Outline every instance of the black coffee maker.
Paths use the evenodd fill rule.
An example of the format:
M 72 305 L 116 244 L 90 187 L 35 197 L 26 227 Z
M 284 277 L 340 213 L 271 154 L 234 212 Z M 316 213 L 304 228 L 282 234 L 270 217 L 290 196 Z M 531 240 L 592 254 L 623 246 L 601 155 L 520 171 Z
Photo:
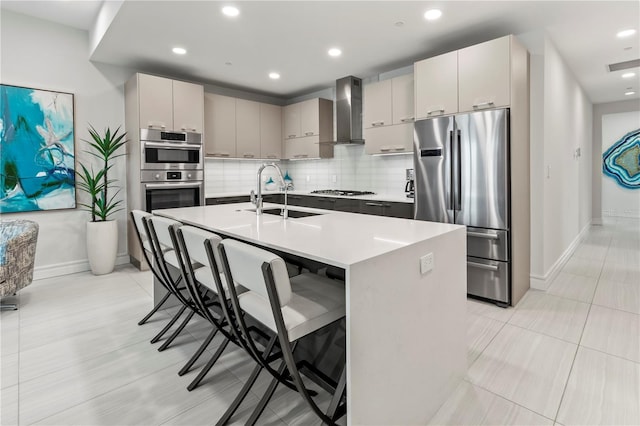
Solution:
M 406 183 L 405 188 L 406 196 L 409 198 L 414 198 L 415 196 L 414 179 L 414 169 L 406 169 Z

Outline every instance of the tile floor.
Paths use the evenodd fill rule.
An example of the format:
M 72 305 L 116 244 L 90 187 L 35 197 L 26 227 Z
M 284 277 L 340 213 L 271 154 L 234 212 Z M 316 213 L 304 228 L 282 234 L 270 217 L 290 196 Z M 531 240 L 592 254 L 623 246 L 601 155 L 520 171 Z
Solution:
M 640 221 L 628 219 L 613 219 L 592 228 L 546 292 L 531 290 L 515 308 L 503 309 L 475 301 L 468 300 L 468 375 L 431 420 L 430 424 L 510 424 L 535 425 L 640 424 Z M 108 276 L 96 277 L 86 273 L 36 281 L 17 296 L 21 309 L 0 314 L 0 424 L 101 425 L 165 424 L 178 425 L 214 424 L 244 382 L 253 366 L 240 350 L 228 350 L 198 389 L 188 393 L 185 388 L 203 364 L 201 360 L 189 374 L 179 378 L 176 373 L 209 331 L 204 321 L 192 323 L 170 348 L 161 353 L 148 341 L 163 326 L 170 314 L 163 311 L 142 328 L 135 323 L 150 308 L 151 276 L 126 265 Z M 260 425 L 320 424 L 295 393 L 281 387 L 260 420 Z M 234 424 L 241 424 L 250 416 L 251 408 L 269 382 L 265 376 L 232 420 Z M 328 403 L 327 394 L 319 393 L 322 407 Z

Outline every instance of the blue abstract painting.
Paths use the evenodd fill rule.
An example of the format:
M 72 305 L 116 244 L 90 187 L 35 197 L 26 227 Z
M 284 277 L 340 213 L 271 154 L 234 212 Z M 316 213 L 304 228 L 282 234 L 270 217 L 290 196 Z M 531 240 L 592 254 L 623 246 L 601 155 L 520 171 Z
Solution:
M 632 189 L 640 189 L 640 128 L 626 134 L 612 145 L 603 155 L 603 170 L 604 174 L 613 178 L 621 187 Z
M 73 94 L 6 85 L 0 85 L 0 213 L 5 213 L 75 208 L 76 204 L 75 194 L 74 107 Z

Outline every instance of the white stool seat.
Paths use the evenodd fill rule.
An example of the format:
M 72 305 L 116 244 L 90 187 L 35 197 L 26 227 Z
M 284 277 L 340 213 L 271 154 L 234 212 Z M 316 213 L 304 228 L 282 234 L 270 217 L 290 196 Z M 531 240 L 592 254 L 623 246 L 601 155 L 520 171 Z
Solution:
M 333 280 L 314 274 L 302 274 L 290 279 L 292 289 L 291 298 L 287 304 L 282 307 L 283 320 L 287 329 L 289 340 L 292 342 L 325 326 L 345 316 L 345 295 L 344 285 Z M 269 300 L 254 292 L 246 292 L 238 296 L 240 307 L 247 313 L 275 332 L 277 332 L 272 310 Z

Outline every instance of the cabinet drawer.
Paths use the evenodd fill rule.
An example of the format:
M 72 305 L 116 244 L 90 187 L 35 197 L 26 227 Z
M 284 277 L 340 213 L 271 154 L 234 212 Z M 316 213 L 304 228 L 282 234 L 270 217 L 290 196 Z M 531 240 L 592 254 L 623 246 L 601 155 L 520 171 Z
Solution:
M 467 257 L 467 293 L 476 296 L 499 301 L 505 303 L 509 303 L 509 282 L 510 276 L 508 262 L 493 261 L 471 257 Z
M 467 230 L 467 251 L 469 256 L 505 261 L 509 261 L 509 250 L 508 231 L 501 231 L 468 227 Z

